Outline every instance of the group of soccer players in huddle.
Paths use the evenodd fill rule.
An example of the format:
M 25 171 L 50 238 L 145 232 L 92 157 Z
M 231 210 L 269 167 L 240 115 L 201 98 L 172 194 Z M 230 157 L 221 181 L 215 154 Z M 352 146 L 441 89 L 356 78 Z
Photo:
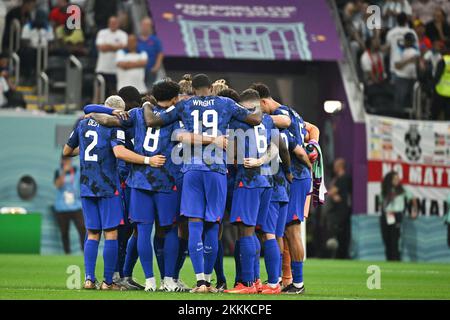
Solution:
M 160 290 L 171 292 L 189 291 L 193 293 L 277 294 L 281 293 L 298 294 L 305 292 L 303 281 L 303 266 L 304 252 L 301 237 L 300 224 L 309 205 L 308 196 L 311 189 L 311 168 L 318 155 L 315 150 L 308 154 L 305 150 L 306 143 L 318 143 L 319 133 L 317 127 L 304 121 L 292 108 L 280 104 L 272 98 L 268 86 L 256 82 L 240 94 L 228 87 L 222 79 L 213 83 L 206 74 L 198 74 L 193 77 L 186 76 L 178 83 L 166 78 L 153 84 L 151 95 L 142 100 L 134 87 L 123 87 L 117 95 L 109 97 L 104 105 L 87 105 L 84 109 L 86 115 L 76 126 L 63 150 L 65 156 L 79 156 L 81 173 L 80 186 L 85 224 L 88 231 L 84 249 L 85 275 L 84 289 L 157 291 L 153 267 L 153 249 L 155 253 L 161 277 Z M 234 254 L 236 270 L 234 287 L 228 289 L 223 269 L 222 226 L 224 215 L 237 227 L 238 239 L 235 244 Z M 180 278 L 180 271 L 188 253 L 198 282 L 190 289 Z M 104 235 L 104 281 L 100 284 L 96 281 L 95 271 L 99 242 L 102 231 Z M 145 276 L 145 287 L 133 281 L 132 272 L 139 257 Z M 260 254 L 263 248 L 268 279 L 264 284 L 260 278 Z M 215 286 L 211 284 L 214 269 L 216 273 L 217 282 Z M 153 225 L 156 233 L 152 240 Z

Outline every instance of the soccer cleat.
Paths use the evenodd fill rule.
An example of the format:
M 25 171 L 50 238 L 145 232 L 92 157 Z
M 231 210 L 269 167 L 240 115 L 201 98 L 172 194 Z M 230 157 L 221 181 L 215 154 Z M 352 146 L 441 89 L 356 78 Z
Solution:
M 300 288 L 298 288 L 291 283 L 291 284 L 286 287 L 282 290 L 282 293 L 289 294 L 304 294 L 305 292 L 305 288 L 303 284 Z
M 167 280 L 163 282 L 163 291 L 168 292 L 179 292 L 180 290 L 180 289 L 176 282 L 172 280 Z
M 224 290 L 227 290 L 227 286 L 226 282 L 220 282 L 216 284 L 216 288 L 218 291 L 219 292 L 224 292 Z
M 184 283 L 181 279 L 176 279 L 178 280 L 174 280 L 177 284 L 180 289 L 179 292 L 188 292 L 193 288 L 191 288 Z
M 260 293 L 263 294 L 280 294 L 281 292 L 281 287 L 278 283 L 276 287 L 272 287 L 267 284 L 265 285 L 263 285 L 261 290 Z
M 146 281 L 144 291 L 149 292 L 155 292 L 157 289 L 156 284 L 154 280 L 154 278 L 151 279 L 153 280 L 147 279 Z
M 195 286 L 191 291 L 190 289 L 190 293 L 207 293 L 209 292 L 207 286 L 203 284 L 199 286 Z
M 160 283 L 160 287 L 159 287 L 158 291 L 164 291 L 164 280 L 162 279 Z
M 255 286 L 258 293 L 260 293 L 262 289 L 263 285 L 260 279 L 257 279 L 254 284 L 254 286 Z
M 86 280 L 85 281 L 84 286 L 83 288 L 87 290 L 94 290 L 98 289 L 98 285 L 97 281 L 93 281 L 89 279 L 88 279 Z
M 136 282 L 130 277 L 124 277 L 121 282 L 120 284 L 128 290 L 144 290 L 145 288 L 145 287 Z
M 206 286 L 207 288 L 208 293 L 217 293 L 219 292 L 218 289 L 212 286 L 211 283 L 207 282 Z
M 255 285 L 250 286 L 246 286 L 242 283 L 238 283 L 233 289 L 225 290 L 224 293 L 237 294 L 257 294 L 258 292 L 255 286 Z
M 120 291 L 123 289 L 120 286 L 115 283 L 114 282 L 108 285 L 107 283 L 103 281 L 100 287 L 100 290 L 113 291 Z

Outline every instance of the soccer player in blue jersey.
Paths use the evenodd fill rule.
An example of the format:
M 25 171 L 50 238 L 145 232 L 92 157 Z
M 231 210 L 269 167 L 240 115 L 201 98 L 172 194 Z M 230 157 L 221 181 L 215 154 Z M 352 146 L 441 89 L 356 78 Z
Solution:
M 95 269 L 99 242 L 102 230 L 104 232 L 105 242 L 103 254 L 104 264 L 104 280 L 100 286 L 101 290 L 119 290 L 119 286 L 113 283 L 113 274 L 116 266 L 118 253 L 117 228 L 123 216 L 123 208 L 119 193 L 119 177 L 114 152 L 125 143 L 125 131 L 115 128 L 105 128 L 92 119 L 85 119 L 80 121 L 70 137 L 63 151 L 64 156 L 71 156 L 80 155 L 80 177 L 82 204 L 85 223 L 88 232 L 88 236 L 85 242 L 84 254 L 85 264 L 85 289 L 96 289 Z
M 225 152 L 221 149 L 204 147 L 188 150 L 184 148 L 183 153 L 190 156 L 183 164 L 183 188 L 181 204 L 181 214 L 189 219 L 189 239 L 188 244 L 190 257 L 196 274 L 197 284 L 191 293 L 217 292 L 217 289 L 211 286 L 211 277 L 214 265 L 217 257 L 219 224 L 222 218 L 225 207 L 227 183 L 226 179 Z M 211 95 L 211 81 L 205 74 L 199 74 L 193 77 L 192 84 L 195 96 L 189 99 L 185 100 L 157 115 L 150 110 L 146 112 L 147 117 L 147 125 L 151 127 L 160 127 L 182 119 L 186 132 L 215 137 L 226 132 L 228 125 L 233 118 L 254 125 L 260 125 L 262 116 L 259 109 L 252 113 L 238 105 L 230 99 Z
M 267 114 L 267 110 L 262 109 L 264 113 L 261 125 L 254 127 L 238 121 L 233 121 L 230 125 L 230 142 L 232 137 L 236 138 L 237 162 L 237 171 L 232 203 L 230 221 L 238 226 L 239 248 L 235 248 L 240 252 L 236 259 L 237 270 L 240 275 L 234 288 L 224 292 L 241 294 L 250 293 L 257 293 L 258 289 L 254 282 L 259 281 L 259 262 L 260 244 L 255 234 L 255 225 L 260 225 L 264 234 L 265 263 L 269 276 L 269 285 L 260 288 L 266 293 L 274 293 L 270 285 L 274 285 L 280 293 L 280 288 L 278 284 L 278 274 L 280 255 L 278 246 L 275 237 L 275 225 L 271 226 L 268 218 L 269 207 L 272 191 L 272 168 L 263 159 L 269 148 L 275 142 L 278 147 L 278 132 L 275 128 L 272 118 Z M 240 103 L 250 109 L 261 106 L 259 95 L 255 90 L 247 89 L 240 95 Z M 289 170 L 289 159 L 285 159 L 285 168 Z M 283 153 L 289 157 L 288 153 Z
M 307 156 L 303 161 L 299 160 L 297 156 L 291 154 L 292 162 L 292 171 L 294 178 L 290 188 L 288 211 L 287 214 L 285 236 L 289 245 L 291 260 L 291 266 L 293 279 L 293 283 L 284 288 L 282 292 L 293 294 L 300 294 L 304 292 L 303 277 L 303 267 L 304 251 L 301 239 L 300 230 L 300 224 L 304 218 L 304 209 L 307 196 L 311 188 L 311 165 Z M 255 83 L 251 87 L 258 91 L 261 97 L 261 103 L 268 106 L 274 115 L 290 115 L 291 123 L 288 129 L 294 140 L 296 145 L 300 147 L 303 146 L 305 136 L 307 132 L 305 128 L 305 123 L 298 113 L 294 110 L 277 102 L 271 97 L 269 89 L 266 85 L 259 83 Z

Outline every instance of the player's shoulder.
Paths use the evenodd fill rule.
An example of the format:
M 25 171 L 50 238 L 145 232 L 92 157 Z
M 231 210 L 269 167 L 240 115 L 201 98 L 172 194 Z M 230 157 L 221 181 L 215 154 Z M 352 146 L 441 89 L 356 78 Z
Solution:
M 280 105 L 274 112 L 275 115 L 284 115 L 289 116 L 289 107 L 288 107 L 284 105 Z

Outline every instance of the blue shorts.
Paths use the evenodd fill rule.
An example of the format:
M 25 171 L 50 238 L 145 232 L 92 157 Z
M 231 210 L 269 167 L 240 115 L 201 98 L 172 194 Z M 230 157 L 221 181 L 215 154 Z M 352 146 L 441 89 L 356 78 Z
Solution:
M 217 222 L 222 220 L 225 208 L 227 189 L 227 182 L 226 175 L 217 172 L 209 171 L 191 170 L 184 173 L 183 186 L 181 201 L 181 215 L 191 218 L 199 218 L 209 222 Z
M 249 188 L 241 187 L 235 189 L 233 193 L 233 199 L 230 216 L 230 222 L 233 223 L 241 222 L 245 225 L 250 226 L 256 226 L 264 222 L 267 218 L 272 191 L 272 188 Z
M 90 230 L 104 230 L 116 228 L 120 223 L 123 217 L 123 204 L 120 195 L 116 195 L 111 197 L 81 197 L 85 227 Z
M 170 192 L 157 192 L 140 189 L 131 188 L 130 201 L 130 220 L 134 222 L 149 223 L 154 223 L 156 218 L 162 227 L 171 225 L 176 222 L 179 211 L 180 195 L 178 191 L 174 190 Z
M 285 228 L 288 209 L 288 202 L 271 202 L 270 207 L 269 216 L 271 216 L 271 211 L 273 211 L 277 212 L 277 219 L 275 223 L 275 233 L 276 237 L 283 237 L 284 235 Z
M 310 191 L 311 187 L 311 179 L 309 178 L 299 180 L 295 178 L 290 186 L 290 190 L 288 210 L 286 221 L 286 224 L 290 224 L 294 221 L 300 222 L 304 220 L 304 209 L 306 198 Z

